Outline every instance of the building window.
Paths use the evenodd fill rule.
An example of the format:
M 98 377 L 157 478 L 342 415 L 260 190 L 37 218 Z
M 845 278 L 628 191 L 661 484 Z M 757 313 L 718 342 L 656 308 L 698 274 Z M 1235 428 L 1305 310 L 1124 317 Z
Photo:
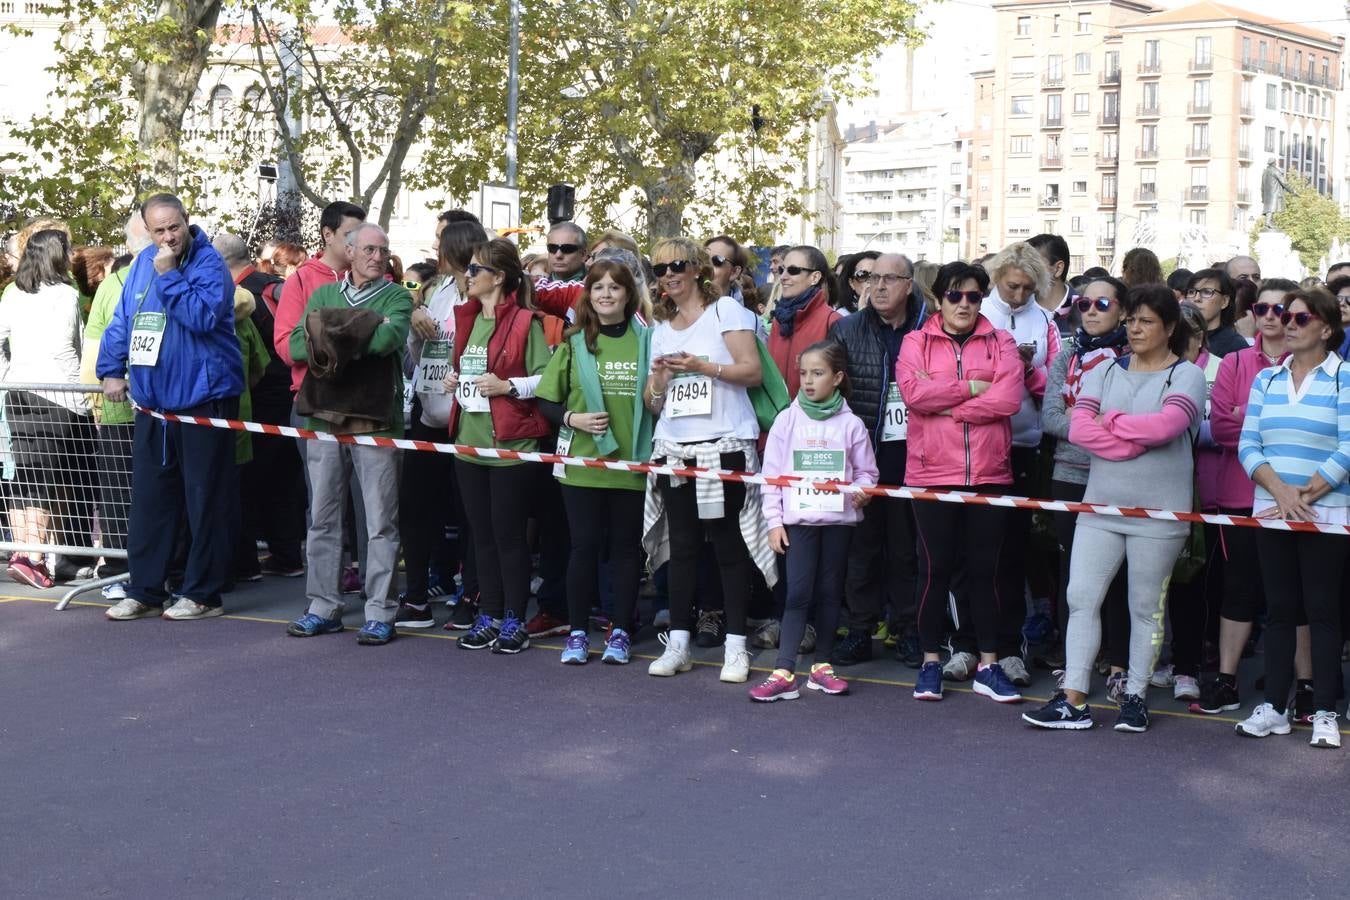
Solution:
M 1062 95 L 1057 93 L 1053 93 L 1046 96 L 1046 117 L 1048 121 L 1053 122 L 1062 121 Z
M 1103 199 L 1116 197 L 1117 189 L 1117 175 L 1114 173 L 1105 173 L 1102 175 L 1101 194 Z
M 1199 79 L 1194 82 L 1193 91 L 1193 99 L 1194 105 L 1197 111 L 1210 108 L 1210 93 L 1211 83 L 1209 79 Z
M 1086 93 L 1075 93 L 1073 97 L 1073 113 L 1076 115 L 1084 115 L 1090 113 L 1090 94 Z
M 1198 64 L 1207 64 L 1212 63 L 1212 54 L 1211 50 L 1212 42 L 1212 38 L 1205 36 L 1195 38 L 1195 62 Z
M 1083 256 L 1079 255 L 1071 255 L 1070 262 L 1070 271 L 1075 272 L 1082 272 L 1084 269 L 1084 263 Z
M 1206 123 L 1197 123 L 1193 125 L 1192 138 L 1192 146 L 1198 149 L 1207 149 L 1209 145 L 1209 125 Z
M 1148 81 L 1142 83 L 1143 100 L 1142 105 L 1145 110 L 1158 110 L 1159 86 L 1158 81 Z
M 1061 18 L 1060 14 L 1054 14 L 1052 18 L 1052 34 L 1059 34 L 1061 27 Z
M 1019 16 L 1017 19 L 1017 28 L 1016 33 L 1018 37 L 1030 36 L 1031 32 L 1031 16 Z
M 1103 113 L 1107 121 L 1115 120 L 1118 123 L 1119 117 L 1119 93 L 1115 91 L 1110 91 L 1103 94 Z
M 1242 49 L 1242 62 L 1245 64 L 1250 62 L 1251 58 L 1251 38 L 1244 36 L 1241 43 Z
M 987 222 L 989 219 L 989 206 L 981 206 L 979 209 L 979 222 Z
M 1091 70 L 1091 53 L 1081 52 L 1075 54 L 1074 58 L 1075 74 L 1088 74 Z
M 1032 98 L 1028 95 L 1014 96 L 1011 99 L 1011 107 L 1010 114 L 1014 116 L 1028 116 L 1032 114 Z
M 1084 179 L 1083 181 L 1073 181 L 1071 184 L 1071 193 L 1078 195 L 1085 194 L 1087 193 L 1087 183 Z
M 1036 58 L 1032 56 L 1016 56 L 1011 59 L 1010 74 L 1017 76 L 1021 76 L 1034 75 L 1036 68 Z
M 1024 156 L 1032 154 L 1032 137 L 1028 135 L 1020 135 L 1011 137 L 1010 141 L 1009 154 L 1013 156 Z
M 1119 135 L 1115 132 L 1107 132 L 1102 135 L 1102 154 L 1105 159 L 1114 159 L 1118 157 L 1119 153 Z
M 951 162 L 949 170 L 949 174 L 954 175 L 960 175 L 962 168 L 960 162 Z
M 1110 78 L 1118 76 L 1120 71 L 1120 56 L 1119 51 L 1109 51 L 1104 54 L 1104 67 L 1106 76 Z
M 1193 166 L 1191 169 L 1191 185 L 1193 189 L 1198 188 L 1205 188 L 1207 185 L 1207 166 Z
M 1156 198 L 1156 168 L 1150 167 L 1143 167 L 1139 169 L 1141 200 L 1145 197 L 1151 199 Z
M 1072 216 L 1070 222 L 1070 231 L 1074 234 L 1080 234 L 1082 231 L 1082 220 L 1080 216 Z
M 1056 219 L 1046 219 L 1043 223 L 1043 233 L 1052 234 L 1058 233 L 1058 224 Z
M 1266 108 L 1270 110 L 1276 110 L 1278 107 L 1279 95 L 1278 86 L 1272 83 L 1267 85 L 1266 90 Z
M 1079 12 L 1077 15 L 1077 32 L 1081 34 L 1091 33 L 1091 12 Z
M 1258 62 L 1263 68 L 1268 57 L 1268 52 L 1267 41 L 1261 40 L 1258 44 Z
M 1160 55 L 1159 48 L 1160 40 L 1146 40 L 1144 43 L 1144 64 L 1147 69 L 1157 69 L 1160 64 Z
M 1063 77 L 1063 57 L 1058 54 L 1054 54 L 1047 57 L 1046 76 L 1052 83 L 1061 81 Z
M 1141 148 L 1146 151 L 1156 152 L 1158 147 L 1157 140 L 1157 125 L 1145 125 L 1141 127 Z
M 1196 225 L 1203 226 L 1207 225 L 1207 210 L 1203 208 L 1197 208 L 1189 210 L 1189 219 L 1191 224 Z
M 1089 141 L 1087 132 L 1075 133 L 1071 135 L 1072 147 L 1071 152 L 1076 155 L 1083 155 L 1089 153 Z

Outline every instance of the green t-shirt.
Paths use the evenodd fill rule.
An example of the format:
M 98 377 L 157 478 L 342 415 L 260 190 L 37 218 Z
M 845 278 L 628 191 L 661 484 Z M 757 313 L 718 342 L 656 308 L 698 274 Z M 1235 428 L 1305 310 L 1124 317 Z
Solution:
M 244 367 L 244 389 L 239 398 L 239 420 L 252 421 L 251 387 L 259 381 L 270 361 L 270 357 L 263 342 L 263 338 L 251 319 L 236 320 L 235 327 Z M 250 432 L 239 432 L 236 436 L 235 464 L 244 464 L 254 459 Z
M 452 439 L 455 443 L 469 446 L 531 452 L 538 450 L 538 441 L 533 438 L 499 442 L 495 438 L 490 412 L 460 412 Z M 486 372 L 487 348 L 497 321 L 485 317 L 480 313 L 474 323 L 468 340 L 458 362 L 458 371 L 460 379 L 470 379 Z M 540 322 L 535 318 L 529 326 L 525 351 L 525 367 L 528 375 L 541 374 L 549 364 L 551 356 Z M 483 465 L 501 466 L 522 464 L 517 460 L 502 460 L 463 456 L 465 461 Z
M 633 429 L 634 399 L 640 389 L 638 367 L 639 345 L 638 334 L 629 326 L 620 337 L 612 338 L 601 333 L 597 336 L 595 357 L 605 409 L 610 418 L 610 428 L 619 447 L 611 459 L 633 459 Z M 539 398 L 563 404 L 565 409 L 574 412 L 586 412 L 586 405 L 570 341 L 563 340 L 544 374 L 536 392 Z M 572 466 L 564 468 L 559 481 L 575 487 L 645 490 L 645 474 Z M 594 435 L 571 429 L 573 435 L 567 455 L 590 457 L 599 457 Z
M 84 336 L 88 343 L 86 369 L 91 383 L 96 380 L 94 369 L 98 354 L 99 343 L 114 314 L 121 297 L 122 287 L 129 272 L 128 266 L 104 279 L 96 291 L 86 321 Z M 99 394 L 96 402 L 101 403 L 101 412 L 98 417 L 100 422 L 108 424 L 127 424 L 133 422 L 134 414 L 129 402 L 109 402 Z

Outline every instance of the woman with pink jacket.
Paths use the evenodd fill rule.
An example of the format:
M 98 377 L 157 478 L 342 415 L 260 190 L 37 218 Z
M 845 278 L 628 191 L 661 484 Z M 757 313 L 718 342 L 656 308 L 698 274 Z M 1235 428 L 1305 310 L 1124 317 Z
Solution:
M 904 336 L 895 376 L 910 414 L 905 479 L 907 487 L 1005 494 L 1011 483 L 1011 418 L 1022 404 L 1024 364 L 1011 335 L 979 314 L 990 278 L 983 268 L 957 261 L 941 267 L 932 286 L 938 301 L 938 315 L 930 316 L 921 329 Z M 963 566 L 980 661 L 974 684 L 975 692 L 1000 702 L 1018 702 L 1022 698 L 998 662 L 997 649 L 1000 603 L 996 583 L 997 563 L 1005 532 L 1006 510 L 998 507 L 940 502 L 917 502 L 914 507 L 918 538 L 918 628 L 924 659 L 914 692 L 916 700 L 942 700 L 942 676 L 939 651 L 952 576 L 958 564 Z

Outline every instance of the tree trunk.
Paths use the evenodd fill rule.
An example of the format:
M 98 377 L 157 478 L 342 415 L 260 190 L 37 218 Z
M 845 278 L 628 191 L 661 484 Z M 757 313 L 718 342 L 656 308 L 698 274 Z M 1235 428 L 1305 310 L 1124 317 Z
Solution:
M 683 213 L 691 198 L 694 181 L 694 161 L 682 160 L 674 166 L 668 169 L 663 177 L 651 183 L 641 186 L 646 197 L 647 235 L 649 243 L 663 238 L 678 236 L 684 233 Z
M 136 75 L 140 105 L 138 116 L 138 137 L 140 148 L 150 156 L 151 168 L 142 179 L 142 190 L 177 190 L 183 117 L 195 94 L 207 61 L 221 7 L 221 0 L 159 0 L 156 17 L 172 21 L 176 27 L 162 57 L 139 68 Z

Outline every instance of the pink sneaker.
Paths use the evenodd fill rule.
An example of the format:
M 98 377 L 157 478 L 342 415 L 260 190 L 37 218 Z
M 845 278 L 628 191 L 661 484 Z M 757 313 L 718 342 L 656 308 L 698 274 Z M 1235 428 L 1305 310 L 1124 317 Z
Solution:
M 363 588 L 363 582 L 356 566 L 347 566 L 342 572 L 340 582 L 340 593 L 347 594 L 359 593 Z
M 10 579 L 16 582 L 26 584 L 34 588 L 45 589 L 53 586 L 53 580 L 47 575 L 44 564 L 36 564 L 27 558 L 20 556 L 11 557 L 6 573 Z
M 814 664 L 806 685 L 809 689 L 821 691 L 827 694 L 836 695 L 849 693 L 849 685 L 847 681 L 836 676 L 831 665 L 827 663 Z
M 792 673 L 782 669 L 776 669 L 765 681 L 749 690 L 749 696 L 753 701 L 770 702 L 782 699 L 795 699 L 799 697 L 795 679 Z

